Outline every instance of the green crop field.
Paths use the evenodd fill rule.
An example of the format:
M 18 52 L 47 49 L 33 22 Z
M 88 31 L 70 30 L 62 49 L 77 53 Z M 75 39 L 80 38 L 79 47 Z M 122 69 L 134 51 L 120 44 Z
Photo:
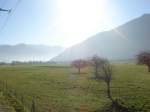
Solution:
M 17 97 L 23 100 L 22 102 L 25 108 L 30 112 L 31 106 L 34 99 L 36 112 L 93 112 L 102 108 L 106 105 L 110 103 L 109 99 L 107 98 L 106 91 L 106 84 L 102 81 L 98 82 L 92 79 L 93 74 L 91 68 L 87 68 L 81 71 L 82 72 L 80 75 L 76 73 L 76 69 L 74 69 L 68 66 L 32 65 L 6 65 L 4 66 L 0 66 L 0 81 L 5 82 L 6 89 L 11 90 L 16 92 Z M 150 73 L 147 72 L 147 67 L 133 64 L 115 64 L 113 67 L 114 70 L 112 83 L 111 86 L 112 94 L 113 98 L 117 98 L 122 99 L 125 103 L 124 105 L 130 106 L 134 106 L 136 108 L 144 108 L 144 112 L 150 112 Z

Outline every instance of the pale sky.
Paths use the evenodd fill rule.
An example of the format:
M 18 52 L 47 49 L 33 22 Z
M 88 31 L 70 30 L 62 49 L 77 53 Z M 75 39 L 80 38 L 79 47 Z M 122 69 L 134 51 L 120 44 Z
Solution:
M 71 46 L 78 43 L 99 32 L 105 31 L 122 24 L 132 19 L 140 16 L 145 13 L 150 13 L 150 0 L 21 0 L 21 1 L 17 8 L 14 12 L 11 17 L 8 21 L 4 29 L 0 31 L 0 44 L 16 44 L 20 43 L 33 44 L 56 45 L 67 47 Z M 9 9 L 14 7 L 17 0 L 0 0 L 0 7 L 4 8 Z M 8 15 L 9 14 L 0 11 L 0 30 Z

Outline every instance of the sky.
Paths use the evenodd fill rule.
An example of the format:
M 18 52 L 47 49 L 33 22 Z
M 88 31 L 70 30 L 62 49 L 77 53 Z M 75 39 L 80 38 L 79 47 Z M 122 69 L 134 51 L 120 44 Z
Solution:
M 17 2 L 18 0 L 0 0 L 0 7 L 6 9 L 12 9 L 12 13 L 9 14 L 5 12 L 0 12 L 0 44 L 17 44 L 21 43 L 32 44 L 57 45 L 65 47 L 69 47 L 73 45 L 81 42 L 85 40 L 91 36 L 96 34 L 96 33 L 109 30 L 128 21 L 138 17 L 146 13 L 150 13 L 150 0 L 19 0 L 21 2 Z M 14 10 L 16 3 L 19 3 L 16 9 Z M 8 16 L 10 16 L 8 20 L 5 25 L 5 22 Z

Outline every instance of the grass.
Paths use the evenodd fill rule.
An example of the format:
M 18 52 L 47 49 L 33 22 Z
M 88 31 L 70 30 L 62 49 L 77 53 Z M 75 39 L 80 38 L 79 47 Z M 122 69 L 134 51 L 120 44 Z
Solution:
M 6 99 L 2 92 L 0 92 L 0 112 L 15 112 L 15 110 L 14 109 Z
M 32 100 L 35 99 L 36 104 L 36 111 L 39 112 L 79 112 L 83 110 L 90 112 L 93 112 L 101 108 L 106 104 L 109 103 L 109 99 L 107 99 L 105 92 L 105 84 L 102 82 L 97 82 L 91 79 L 92 73 L 90 69 L 81 70 L 85 73 L 79 75 L 77 74 L 73 74 L 77 71 L 67 66 L 59 66 L 37 65 L 39 66 L 33 65 L 15 65 L 11 66 L 0 66 L 0 81 L 7 81 L 8 88 L 14 89 L 17 93 L 17 96 L 22 95 L 24 99 L 24 104 L 30 111 Z M 150 81 L 150 73 L 148 73 L 146 67 L 132 64 L 114 64 L 114 74 L 112 82 L 112 93 L 114 98 L 120 98 L 124 100 L 127 106 L 133 105 L 140 109 L 142 105 L 146 112 L 150 112 L 150 87 L 149 89 Z

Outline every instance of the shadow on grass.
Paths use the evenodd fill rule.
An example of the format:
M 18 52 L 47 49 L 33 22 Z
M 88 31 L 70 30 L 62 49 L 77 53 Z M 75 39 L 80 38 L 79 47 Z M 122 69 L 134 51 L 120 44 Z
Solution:
M 84 72 L 78 73 L 75 72 L 71 74 L 74 75 L 78 75 L 87 74 L 89 73 Z
M 102 107 L 104 108 L 99 109 L 93 112 L 147 112 L 145 111 L 144 111 L 143 107 L 140 107 L 140 108 L 133 105 L 125 105 L 125 101 L 124 103 L 121 99 L 118 99 L 114 100 L 112 103 L 106 104 Z

